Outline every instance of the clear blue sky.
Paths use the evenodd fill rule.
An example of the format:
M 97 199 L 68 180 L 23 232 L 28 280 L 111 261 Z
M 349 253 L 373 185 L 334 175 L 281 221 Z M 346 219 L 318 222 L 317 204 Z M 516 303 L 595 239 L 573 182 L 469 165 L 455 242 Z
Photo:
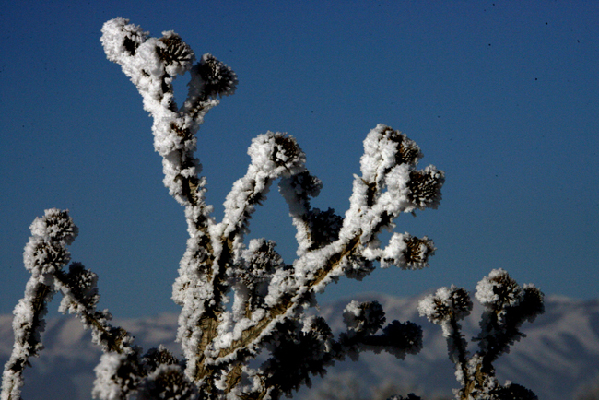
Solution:
M 505 268 L 521 283 L 533 282 L 548 294 L 586 299 L 598 297 L 599 231 L 599 2 L 434 1 L 255 1 L 43 2 L 26 0 L 4 3 L 0 11 L 0 179 L 0 255 L 1 263 L 0 312 L 10 312 L 23 292 L 28 277 L 21 260 L 31 221 L 49 207 L 68 208 L 81 232 L 71 248 L 72 256 L 100 275 L 101 305 L 121 317 L 179 310 L 169 297 L 187 235 L 182 210 L 162 185 L 161 159 L 152 147 L 151 120 L 143 110 L 140 96 L 117 65 L 107 62 L 100 44 L 100 28 L 105 21 L 121 15 L 158 37 L 163 30 L 176 30 L 199 56 L 209 51 L 236 71 L 240 81 L 237 93 L 209 113 L 200 131 L 199 153 L 208 181 L 208 198 L 220 220 L 223 202 L 232 183 L 244 174 L 249 160 L 246 151 L 253 137 L 268 130 L 291 133 L 307 153 L 309 169 L 324 181 L 324 190 L 314 203 L 321 208 L 333 207 L 344 215 L 365 137 L 378 122 L 393 126 L 417 142 L 425 155 L 420 166 L 433 164 L 447 173 L 441 207 L 398 219 L 398 230 L 431 237 L 439 248 L 426 271 L 377 270 L 362 282 L 344 280 L 327 288 L 323 301 L 366 291 L 381 291 L 399 296 L 412 296 L 431 288 L 454 284 L 470 288 L 493 268 Z M 285 206 L 275 189 L 253 219 L 252 236 L 278 240 L 280 253 L 291 263 L 295 251 L 293 233 Z M 178 93 L 184 93 L 185 76 L 178 79 Z

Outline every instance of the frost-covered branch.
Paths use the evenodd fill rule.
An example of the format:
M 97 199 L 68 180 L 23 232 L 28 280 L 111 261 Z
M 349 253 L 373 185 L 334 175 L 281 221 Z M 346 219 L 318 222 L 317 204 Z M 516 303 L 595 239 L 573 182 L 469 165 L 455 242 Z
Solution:
M 106 311 L 98 312 L 95 307 L 99 299 L 97 288 L 97 276 L 79 263 L 73 263 L 66 274 L 63 269 L 70 260 L 70 254 L 65 247 L 75 241 L 78 231 L 67 210 L 52 209 L 45 210 L 45 215 L 34 220 L 30 227 L 32 235 L 25 248 L 24 263 L 31 276 L 27 284 L 24 298 L 19 301 L 14 311 L 13 329 L 15 336 L 15 342 L 12 354 L 5 367 L 2 386 L 2 400 L 20 399 L 20 388 L 23 384 L 23 373 L 25 366 L 29 365 L 29 357 L 38 357 L 42 349 L 41 334 L 45 327 L 44 316 L 47 311 L 47 304 L 56 292 L 61 292 L 64 297 L 60 306 L 60 311 L 74 313 L 78 315 L 86 328 L 91 329 L 93 342 L 101 347 L 104 352 L 123 353 L 132 341 L 132 337 L 122 328 L 111 326 L 108 322 L 112 316 Z
M 140 348 L 133 345 L 133 338 L 125 329 L 109 324 L 113 316 L 106 310 L 97 312 L 96 307 L 99 300 L 97 284 L 98 276 L 79 263 L 71 263 L 68 274 L 64 269 L 71 257 L 65 246 L 74 241 L 78 231 L 67 210 L 45 209 L 45 215 L 34 220 L 30 228 L 32 234 L 25 248 L 24 259 L 25 266 L 31 274 L 23 299 L 19 301 L 14 311 L 15 317 L 13 323 L 15 342 L 12 354 L 5 367 L 2 385 L 2 400 L 19 400 L 24 368 L 29 365 L 29 357 L 39 357 L 42 347 L 41 335 L 44 327 L 44 316 L 47 311 L 47 302 L 59 291 L 63 297 L 58 311 L 77 314 L 85 329 L 91 330 L 92 342 L 103 350 L 100 363 L 96 369 L 97 377 L 92 394 L 104 399 L 124 398 L 136 391 L 140 397 L 145 393 L 157 393 L 170 390 L 180 394 L 182 389 L 187 388 L 185 392 L 193 393 L 196 389 L 183 375 L 183 364 L 177 360 L 165 349 L 151 349 L 142 357 Z
M 377 125 L 366 137 L 359 175 L 355 175 L 349 209 L 343 215 L 313 207 L 310 201 L 320 193 L 323 183 L 306 168 L 306 156 L 293 136 L 270 132 L 254 138 L 248 152 L 252 160 L 245 175 L 234 184 L 224 204 L 224 217 L 219 223 L 210 215 L 213 208 L 206 203 L 206 178 L 200 175 L 203 167 L 195 154 L 198 130 L 207 112 L 219 103 L 219 98 L 233 94 L 238 82 L 233 70 L 208 53 L 197 61 L 192 49 L 173 31 L 165 31 L 156 39 L 124 18 L 117 18 L 104 23 L 101 41 L 108 59 L 120 65 L 142 96 L 144 109 L 153 117 L 154 147 L 162 158 L 165 186 L 184 210 L 189 236 L 171 298 L 182 307 L 177 338 L 182 345 L 184 360 L 178 360 L 164 348 L 150 349 L 144 356 L 124 329 L 110 325 L 111 313 L 95 310 L 99 299 L 96 275 L 77 262 L 63 271 L 70 258 L 65 246 L 74 240 L 77 231 L 66 211 L 52 209 L 32 224 L 32 237 L 25 251 L 25 264 L 32 274 L 25 296 L 15 311 L 16 346 L 4 373 L 3 399 L 18 400 L 23 370 L 29 357 L 39 354 L 45 304 L 57 290 L 64 295 L 59 311 L 76 314 L 103 350 L 92 395 L 107 400 L 127 399 L 135 395 L 137 399 L 275 399 L 309 383 L 312 375 L 321 374 L 336 360 L 356 359 L 361 351 L 386 351 L 401 359 L 420 350 L 423 332 L 416 324 L 394 321 L 384 327 L 384 313 L 378 302 L 349 303 L 344 314 L 347 330 L 336 338 L 324 319 L 306 312 L 316 305 L 315 294 L 342 276 L 362 280 L 379 262 L 382 267 L 395 265 L 403 269 L 419 269 L 428 265 L 428 259 L 436 250 L 432 240 L 395 232 L 385 246 L 378 238 L 383 230 L 394 231 L 396 218 L 401 214 L 438 206 L 444 174 L 433 166 L 416 169 L 422 154 L 415 142 L 387 125 Z M 246 241 L 252 214 L 265 200 L 274 181 L 289 207 L 290 222 L 297 228 L 297 259 L 290 265 L 284 263 L 273 242 L 262 239 Z M 172 82 L 177 76 L 190 73 L 188 96 L 179 107 L 175 101 Z M 266 359 L 259 365 L 249 362 L 261 355 Z
M 42 348 L 41 335 L 45 326 L 44 316 L 47 312 L 47 304 L 52 298 L 56 290 L 53 277 L 56 272 L 61 270 L 70 261 L 70 255 L 65 246 L 72 243 L 77 235 L 77 228 L 66 212 L 55 209 L 46 210 L 45 216 L 34 220 L 30 227 L 31 236 L 25 248 L 24 257 L 24 263 L 31 276 L 26 286 L 24 298 L 19 301 L 14 311 L 13 329 L 15 337 L 15 342 L 12 353 L 5 366 L 2 385 L 2 400 L 15 400 L 20 399 L 20 389 L 23 384 L 23 374 L 25 367 L 29 365 L 29 358 L 38 356 Z
M 185 352 L 187 376 L 196 383 L 207 398 L 216 398 L 221 394 L 242 393 L 233 388 L 246 378 L 255 382 L 244 396 L 273 396 L 286 388 L 276 388 L 268 366 L 253 372 L 242 365 L 274 341 L 302 342 L 308 326 L 318 326 L 316 337 L 327 337 L 324 321 L 308 322 L 303 317 L 304 309 L 315 304 L 314 294 L 342 275 L 359 279 L 372 272 L 373 262 L 413 269 L 425 267 L 435 247 L 427 237 L 419 239 L 407 234 L 394 234 L 389 244 L 382 250 L 377 235 L 384 229 L 393 229 L 398 214 L 438 206 L 444 175 L 433 166 L 417 171 L 416 164 L 422 153 L 414 142 L 388 126 L 379 125 L 371 131 L 365 142 L 365 153 L 361 160 L 361 176 L 356 176 L 349 209 L 343 219 L 331 209 L 324 211 L 311 207 L 310 200 L 320 192 L 323 183 L 305 168 L 306 157 L 293 137 L 280 133 L 269 132 L 254 139 L 248 152 L 252 161 L 245 176 L 234 184 L 225 202 L 225 214 L 222 222 L 216 223 L 209 215 L 212 208 L 205 204 L 205 178 L 200 176 L 201 164 L 194 154 L 196 147 L 196 133 L 207 111 L 218 104 L 218 97 L 233 94 L 238 80 L 233 71 L 208 53 L 194 66 L 194 53 L 173 31 L 164 32 L 161 39 L 152 38 L 138 27 L 121 18 L 106 22 L 103 28 L 102 44 L 109 59 L 121 65 L 142 96 L 145 108 L 154 119 L 153 131 L 156 150 L 163 158 L 164 182 L 173 197 L 184 207 L 190 236 L 173 289 L 173 300 L 182 306 L 178 336 Z M 247 248 L 244 241 L 252 213 L 265 200 L 271 184 L 278 179 L 281 193 L 288 203 L 290 216 L 297 230 L 298 258 L 292 265 L 285 265 L 275 250 L 274 243 L 263 240 L 252 241 Z M 400 325 L 391 325 L 381 336 L 355 335 L 336 342 L 337 350 L 322 359 L 318 368 L 324 367 L 326 358 L 339 358 L 343 345 L 398 348 L 411 341 L 415 331 L 404 337 Z M 186 72 L 191 74 L 188 97 L 180 108 L 174 102 L 172 79 Z M 290 386 L 296 388 L 305 378 L 300 372 Z M 230 289 L 234 291 L 233 304 L 229 311 L 226 305 Z M 267 365 L 280 365 L 276 355 Z
M 472 302 L 466 289 L 452 287 L 439 289 L 434 295 L 429 295 L 418 304 L 419 314 L 426 316 L 433 323 L 440 325 L 447 342 L 449 357 L 456 367 L 456 378 L 463 388 L 455 392 L 457 399 L 484 399 L 495 400 L 512 399 L 531 400 L 537 398 L 534 393 L 520 385 L 509 382 L 501 386 L 495 376 L 495 370 L 492 364 L 501 354 L 509 352 L 509 347 L 525 336 L 519 329 L 525 321 L 533 322 L 536 316 L 544 312 L 544 294 L 532 285 L 519 286 L 503 269 L 496 269 L 477 284 L 476 298 L 485 308 L 480 323 L 481 333 L 472 339 L 478 342 L 478 350 L 471 356 L 467 349 L 467 343 L 461 332 L 461 326 L 458 321 L 469 315 L 472 309 Z

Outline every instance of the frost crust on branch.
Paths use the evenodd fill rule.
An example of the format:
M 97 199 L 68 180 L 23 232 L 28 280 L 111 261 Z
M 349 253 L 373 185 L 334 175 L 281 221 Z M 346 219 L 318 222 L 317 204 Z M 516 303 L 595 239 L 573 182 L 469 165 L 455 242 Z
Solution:
M 123 19 L 116 19 L 104 24 L 102 41 L 109 59 L 121 65 L 143 96 L 145 107 L 153 117 L 156 148 L 163 158 L 166 184 L 173 196 L 184 206 L 190 237 L 173 290 L 173 300 L 182 306 L 178 336 L 187 361 L 186 375 L 213 396 L 229 393 L 242 376 L 253 384 L 240 390 L 267 398 L 284 389 L 269 388 L 268 367 L 253 371 L 241 365 L 256 355 L 272 337 L 298 340 L 307 322 L 301 323 L 304 309 L 315 304 L 314 294 L 343 275 L 361 280 L 372 271 L 374 261 L 386 267 L 394 264 L 407 269 L 423 268 L 435 250 L 434 244 L 426 237 L 419 239 L 407 234 L 395 234 L 383 250 L 377 237 L 382 230 L 395 228 L 394 221 L 400 213 L 438 206 L 444 175 L 431 165 L 420 172 L 415 166 L 422 155 L 416 143 L 389 127 L 379 124 L 365 139 L 365 153 L 361 160 L 361 177 L 356 176 L 349 209 L 344 218 L 331 209 L 324 211 L 311 207 L 311 198 L 318 195 L 323 183 L 305 168 L 306 157 L 293 137 L 280 133 L 269 132 L 254 139 L 248 152 L 252 160 L 245 176 L 235 182 L 225 202 L 225 216 L 219 224 L 208 215 L 212 208 L 205 204 L 205 178 L 199 176 L 201 165 L 194 155 L 197 130 L 206 112 L 218 103 L 217 97 L 232 94 L 237 83 L 235 73 L 208 53 L 194 66 L 181 62 L 178 70 L 169 70 L 170 57 L 162 55 L 160 42 L 175 43 L 180 54 L 190 54 L 191 50 L 171 32 L 160 39 L 150 39 L 147 34 Z M 247 248 L 244 241 L 255 207 L 262 204 L 275 180 L 279 180 L 279 191 L 289 204 L 290 217 L 297 230 L 298 258 L 292 265 L 284 265 L 272 242 L 254 241 Z M 181 71 L 191 71 L 188 97 L 180 108 L 173 102 L 171 80 Z M 226 304 L 229 290 L 234 290 L 233 304 L 228 311 Z
M 37 357 L 42 349 L 41 336 L 45 326 L 44 316 L 47 312 L 47 302 L 51 300 L 56 290 L 53 275 L 61 271 L 70 260 L 70 255 L 66 248 L 67 244 L 71 244 L 75 240 L 78 230 L 66 211 L 53 208 L 45 211 L 45 215 L 34 220 L 30 227 L 31 236 L 25 248 L 23 259 L 25 268 L 30 272 L 31 276 L 26 286 L 24 298 L 20 300 L 14 310 L 13 330 L 15 337 L 15 342 L 12 353 L 5 366 L 2 387 L 2 400 L 15 399 L 20 399 L 20 389 L 23 384 L 23 369 L 28 365 L 30 357 Z
M 268 397 L 275 395 L 269 387 L 268 366 L 276 364 L 273 360 L 255 371 L 240 367 L 271 340 L 298 340 L 307 322 L 301 323 L 304 308 L 315 304 L 314 294 L 343 275 L 360 280 L 372 271 L 374 262 L 380 262 L 385 268 L 393 264 L 405 269 L 418 269 L 424 267 L 435 250 L 434 244 L 426 237 L 420 239 L 397 232 L 383 249 L 377 235 L 384 229 L 392 230 L 400 213 L 438 206 L 444 175 L 433 166 L 417 171 L 416 166 L 422 154 L 414 141 L 385 125 L 379 125 L 370 132 L 364 143 L 365 152 L 361 159 L 361 176 L 356 175 L 349 209 L 343 218 L 332 209 L 322 211 L 311 206 L 311 198 L 318 195 L 323 183 L 305 168 L 306 157 L 293 137 L 280 133 L 269 132 L 254 139 L 248 152 L 252 161 L 245 176 L 235 182 L 225 202 L 225 216 L 219 224 L 208 215 L 212 208 L 204 203 L 205 178 L 199 176 L 201 165 L 194 155 L 197 129 L 207 111 L 218 103 L 217 97 L 232 94 L 237 83 L 236 74 L 210 54 L 204 55 L 198 64 L 191 66 L 191 56 L 178 63 L 178 69 L 170 68 L 173 57 L 163 55 L 163 43 L 170 43 L 181 54 L 193 54 L 177 35 L 169 31 L 160 39 L 153 39 L 123 18 L 105 23 L 102 41 L 109 59 L 121 65 L 143 96 L 145 109 L 153 116 L 156 148 L 163 158 L 166 185 L 175 199 L 184 206 L 190 237 L 173 290 L 173 299 L 182 306 L 178 336 L 187 362 L 186 375 L 214 396 L 232 391 L 231 380 L 238 381 L 243 375 L 254 384 L 242 390 Z M 272 242 L 253 241 L 247 249 L 244 241 L 255 207 L 263 204 L 274 180 L 279 180 L 279 191 L 288 203 L 293 225 L 297 228 L 298 258 L 292 265 L 284 265 Z M 171 83 L 175 75 L 187 71 L 191 73 L 188 97 L 179 109 L 174 102 Z M 229 311 L 226 304 L 229 290 L 234 290 L 233 303 Z

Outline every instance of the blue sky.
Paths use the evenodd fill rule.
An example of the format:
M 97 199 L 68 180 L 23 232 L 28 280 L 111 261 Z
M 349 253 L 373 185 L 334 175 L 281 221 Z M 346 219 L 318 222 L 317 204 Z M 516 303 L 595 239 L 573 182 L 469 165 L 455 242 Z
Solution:
M 428 269 L 420 271 L 378 270 L 361 282 L 343 280 L 326 288 L 323 302 L 360 292 L 381 291 L 398 296 L 414 296 L 425 290 L 453 284 L 470 288 L 493 268 L 506 268 L 520 283 L 533 282 L 547 294 L 585 299 L 597 297 L 599 246 L 599 139 L 599 2 L 565 2 L 465 1 L 461 2 L 355 1 L 252 1 L 46 2 L 6 2 L 0 11 L 0 131 L 0 205 L 0 267 L 4 278 L 0 292 L 0 312 L 10 312 L 22 294 L 28 277 L 21 260 L 31 221 L 49 207 L 68 208 L 81 233 L 71 248 L 72 257 L 100 275 L 101 308 L 108 308 L 117 316 L 137 316 L 179 310 L 169 297 L 187 235 L 182 210 L 163 187 L 160 157 L 152 150 L 151 120 L 143 110 L 140 96 L 118 66 L 107 61 L 99 42 L 101 25 L 110 18 L 125 17 L 157 37 L 164 30 L 176 30 L 198 55 L 209 52 L 233 68 L 240 80 L 237 92 L 211 111 L 200 131 L 198 153 L 208 180 L 208 199 L 220 220 L 223 202 L 233 182 L 244 175 L 249 160 L 246 151 L 253 137 L 269 130 L 294 134 L 307 155 L 307 166 L 325 185 L 314 205 L 344 214 L 351 191 L 352 174 L 358 172 L 363 139 L 376 124 L 384 123 L 402 131 L 419 144 L 425 156 L 420 165 L 433 164 L 447 173 L 440 208 L 398 218 L 398 231 L 433 238 L 438 249 Z M 294 234 L 283 201 L 274 189 L 253 220 L 251 237 L 274 239 L 287 262 L 294 260 Z M 185 94 L 186 76 L 176 80 L 178 93 Z

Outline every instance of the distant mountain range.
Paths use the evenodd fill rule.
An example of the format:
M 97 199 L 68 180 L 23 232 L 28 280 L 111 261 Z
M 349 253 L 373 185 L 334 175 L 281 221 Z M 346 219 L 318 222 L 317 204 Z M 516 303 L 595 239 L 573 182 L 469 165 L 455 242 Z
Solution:
M 573 394 L 584 385 L 599 379 L 599 300 L 582 301 L 550 296 L 546 302 L 546 312 L 532 324 L 525 324 L 523 330 L 527 336 L 514 346 L 510 354 L 504 354 L 495 365 L 501 382 L 508 380 L 521 384 L 535 392 L 541 400 L 573 399 Z M 358 300 L 378 299 L 384 307 L 388 323 L 395 319 L 404 322 L 408 320 L 421 324 L 424 332 L 424 349 L 418 354 L 399 361 L 389 354 L 362 353 L 358 362 L 346 361 L 337 364 L 324 379 L 314 379 L 312 390 L 321 391 L 335 379 L 346 377 L 352 380 L 359 379 L 360 388 L 379 387 L 391 383 L 397 387 L 416 388 L 423 397 L 430 398 L 440 394 L 450 398 L 452 389 L 457 387 L 451 362 L 447 358 L 446 344 L 439 327 L 417 316 L 416 305 L 419 298 L 403 299 L 375 293 L 358 296 Z M 95 377 L 93 370 L 99 360 L 100 351 L 90 343 L 90 335 L 82 329 L 78 320 L 72 317 L 49 319 L 43 337 L 44 349 L 39 359 L 32 360 L 32 368 L 27 369 L 23 398 L 29 400 L 91 399 L 91 387 Z M 177 314 L 161 314 L 153 317 L 115 320 L 114 324 L 122 326 L 136 336 L 136 342 L 145 349 L 163 344 L 179 355 L 180 347 L 174 340 L 177 324 Z M 10 354 L 13 342 L 12 315 L 0 315 L 0 361 L 3 366 Z M 322 305 L 320 310 L 335 331 L 344 329 L 342 314 L 347 300 Z M 480 309 L 475 306 L 473 313 L 463 324 L 467 339 L 477 334 Z M 304 389 L 294 398 L 315 398 Z

